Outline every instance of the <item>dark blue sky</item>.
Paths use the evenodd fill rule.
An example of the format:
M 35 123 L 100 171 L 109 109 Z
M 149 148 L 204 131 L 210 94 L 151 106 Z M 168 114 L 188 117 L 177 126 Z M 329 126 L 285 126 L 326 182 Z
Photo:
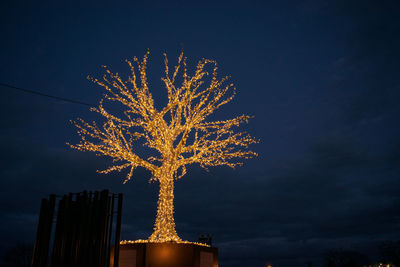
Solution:
M 175 60 L 183 43 L 191 67 L 203 57 L 217 60 L 220 66 L 219 74 L 230 74 L 237 88 L 237 98 L 215 114 L 221 118 L 230 118 L 235 115 L 250 114 L 256 116 L 244 129 L 262 140 L 252 148 L 261 155 L 234 171 L 227 168 L 214 168 L 208 173 L 197 167 L 191 168 L 186 176 L 176 184 L 176 221 L 178 234 L 184 239 L 196 240 L 199 233 L 211 233 L 219 250 L 220 267 L 263 266 L 269 261 L 276 266 L 305 266 L 305 261 L 320 263 L 324 253 L 335 248 L 352 249 L 375 256 L 377 244 L 383 240 L 400 240 L 400 129 L 399 125 L 400 107 L 400 36 L 400 6 L 397 1 L 303 1 L 132 1 L 128 3 L 64 2 L 1 1 L 1 21 L 0 82 L 59 96 L 96 104 L 102 96 L 102 89 L 87 80 L 86 75 L 99 76 L 103 73 L 101 65 L 106 65 L 116 72 L 127 73 L 128 68 L 123 60 L 142 55 L 150 48 L 149 78 L 152 92 L 161 105 L 167 96 L 161 82 L 163 53 L 167 52 L 171 61 Z M 60 101 L 1 87 L 0 170 L 0 253 L 20 240 L 33 244 L 41 199 L 49 195 L 107 188 L 125 194 L 122 239 L 145 238 L 151 233 L 155 214 L 158 185 L 148 183 L 149 173 L 139 169 L 132 181 L 122 186 L 124 174 L 100 175 L 95 172 L 109 162 L 91 154 L 70 150 L 64 142 L 77 142 L 78 138 L 69 120 L 79 116 L 87 119 L 96 118 L 85 106 Z

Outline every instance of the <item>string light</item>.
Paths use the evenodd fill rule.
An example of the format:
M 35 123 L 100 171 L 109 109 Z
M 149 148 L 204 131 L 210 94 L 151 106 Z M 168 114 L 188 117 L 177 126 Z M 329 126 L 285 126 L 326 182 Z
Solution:
M 141 239 L 137 240 L 133 240 L 135 241 L 129 240 L 124 240 L 120 241 L 121 246 L 122 245 L 131 244 L 136 244 L 151 243 L 155 243 L 157 242 L 152 242 L 148 240 L 144 240 Z M 185 241 L 182 240 L 177 242 L 177 243 L 190 244 L 192 244 L 206 247 L 210 247 L 210 245 L 203 243 L 197 242 Z
M 206 118 L 221 106 L 230 102 L 235 97 L 235 89 L 233 83 L 227 83 L 229 76 L 217 79 L 217 64 L 214 60 L 203 59 L 199 61 L 192 76 L 188 76 L 186 59 L 181 52 L 172 74 L 169 69 L 167 55 L 164 53 L 165 75 L 162 79 L 168 92 L 168 103 L 161 111 L 155 108 L 153 98 L 149 90 L 146 72 L 149 50 L 140 62 L 135 56 L 133 62 L 127 60 L 132 75 L 125 82 L 117 73 L 113 73 L 105 66 L 106 73 L 101 80 L 89 77 L 88 78 L 104 88 L 106 92 L 98 107 L 90 109 L 104 117 L 105 121 L 100 127 L 96 122 L 89 123 L 80 118 L 73 122 L 82 141 L 76 145 L 68 144 L 72 148 L 84 151 L 96 152 L 100 156 L 110 156 L 115 164 L 104 170 L 98 171 L 105 174 L 115 171 L 129 170 L 124 183 L 131 179 L 134 170 L 138 167 L 142 167 L 150 171 L 152 175 L 149 181 L 158 181 L 160 185 L 157 213 L 153 232 L 147 242 L 187 242 L 180 239 L 175 230 L 174 213 L 174 180 L 182 178 L 186 173 L 186 166 L 197 163 L 206 170 L 211 166 L 225 165 L 232 168 L 242 164 L 238 159 L 247 159 L 258 155 L 255 152 L 248 150 L 248 146 L 259 141 L 245 132 L 236 133 L 232 130 L 243 122 L 247 123 L 251 116 L 244 115 L 228 120 L 206 122 Z M 111 113 L 103 106 L 104 100 L 120 103 L 124 108 L 123 116 L 118 116 Z M 145 158 L 138 155 L 135 146 L 142 141 L 143 145 L 156 151 L 155 155 Z M 178 75 L 182 71 L 182 80 L 180 87 L 176 85 Z M 208 86 L 204 86 L 208 76 L 210 77 Z M 211 74 L 206 70 L 211 69 Z

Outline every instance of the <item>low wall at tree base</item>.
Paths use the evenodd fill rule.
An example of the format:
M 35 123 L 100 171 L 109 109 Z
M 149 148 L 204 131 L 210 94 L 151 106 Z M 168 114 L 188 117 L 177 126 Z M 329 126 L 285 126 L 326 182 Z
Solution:
M 119 267 L 218 267 L 218 249 L 214 247 L 208 247 L 194 244 L 174 243 L 137 243 L 120 245 L 119 256 Z

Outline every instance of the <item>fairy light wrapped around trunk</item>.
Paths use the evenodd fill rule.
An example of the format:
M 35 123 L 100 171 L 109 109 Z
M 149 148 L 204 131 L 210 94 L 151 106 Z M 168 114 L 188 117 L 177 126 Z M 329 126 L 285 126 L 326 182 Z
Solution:
M 83 151 L 92 151 L 101 156 L 112 157 L 114 165 L 98 172 L 106 174 L 113 171 L 129 170 L 124 183 L 131 179 L 134 170 L 138 167 L 142 167 L 150 171 L 152 175 L 149 181 L 158 181 L 160 186 L 157 213 L 153 234 L 149 237 L 148 242 L 166 242 L 171 241 L 182 242 L 175 230 L 174 213 L 174 181 L 186 175 L 186 166 L 197 163 L 202 167 L 206 169 L 211 166 L 227 165 L 232 168 L 243 164 L 239 160 L 255 157 L 256 153 L 248 149 L 249 145 L 259 141 L 245 132 L 234 132 L 233 128 L 238 126 L 243 122 L 247 123 L 251 116 L 243 115 L 231 119 L 219 121 L 206 121 L 206 118 L 221 106 L 230 102 L 235 95 L 235 89 L 233 84 L 228 82 L 229 76 L 217 79 L 217 64 L 214 60 L 203 59 L 199 61 L 192 75 L 188 75 L 186 60 L 182 51 L 172 73 L 170 73 L 167 56 L 165 54 L 165 77 L 162 78 L 168 93 L 168 103 L 162 110 L 156 110 L 153 98 L 149 90 L 146 69 L 149 51 L 147 51 L 141 62 L 135 57 L 133 62 L 127 60 L 132 75 L 124 82 L 118 73 L 113 73 L 105 66 L 106 73 L 101 80 L 89 77 L 94 82 L 103 87 L 106 92 L 98 107 L 90 109 L 103 117 L 104 121 L 100 127 L 96 122 L 89 123 L 81 119 L 72 122 L 76 127 L 81 140 L 77 145 L 67 143 L 70 147 Z M 123 108 L 123 116 L 118 116 L 110 112 L 103 105 L 104 100 L 121 104 Z M 134 145 L 140 143 L 155 151 L 154 155 L 147 157 L 139 156 L 135 150 Z M 180 85 L 176 85 L 180 71 L 182 75 Z

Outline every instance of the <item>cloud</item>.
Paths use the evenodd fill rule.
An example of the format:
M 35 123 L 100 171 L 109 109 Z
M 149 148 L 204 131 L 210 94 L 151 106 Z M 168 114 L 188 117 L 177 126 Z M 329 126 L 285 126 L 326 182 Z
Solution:
M 400 199 L 393 194 L 386 194 L 386 190 L 394 192 L 398 182 L 389 176 L 380 178 L 389 174 L 385 171 L 387 163 L 383 164 L 384 158 L 393 157 L 391 151 L 371 156 L 353 142 L 343 137 L 328 137 L 310 146 L 307 164 L 292 164 L 292 168 L 285 169 L 271 177 L 265 172 L 263 179 L 246 179 L 237 174 L 231 173 L 215 177 L 208 175 L 186 177 L 188 181 L 183 185 L 185 192 L 179 192 L 180 186 L 177 186 L 177 225 L 184 234 L 203 231 L 213 234 L 223 256 L 231 266 L 239 266 L 240 259 L 256 266 L 269 259 L 288 265 L 306 261 L 308 256 L 303 251 L 314 251 L 310 258 L 334 248 L 350 246 L 350 248 L 373 249 L 380 240 L 395 238 L 400 219 L 394 215 L 399 213 Z M 398 166 L 394 172 L 398 174 Z
M 374 247 L 380 239 L 399 239 L 399 177 L 400 155 L 398 118 L 400 114 L 398 69 L 399 45 L 397 16 L 398 10 L 394 2 L 354 1 L 324 2 L 311 0 L 302 2 L 301 9 L 288 5 L 270 8 L 261 5 L 257 12 L 241 9 L 237 27 L 221 34 L 232 23 L 230 19 L 241 6 L 233 7 L 215 31 L 216 20 L 211 19 L 199 36 L 218 37 L 205 46 L 190 34 L 185 37 L 191 49 L 218 56 L 233 72 L 244 101 L 238 98 L 239 108 L 256 113 L 257 117 L 247 128 L 263 141 L 255 149 L 261 155 L 235 171 L 224 168 L 214 168 L 207 173 L 194 166 L 183 179 L 176 182 L 176 223 L 178 232 L 183 239 L 196 240 L 199 233 L 211 233 L 220 251 L 221 266 L 263 266 L 269 260 L 280 266 L 300 266 L 309 260 L 315 261 L 325 250 L 346 246 L 363 249 Z M 149 173 L 139 169 L 128 184 L 122 185 L 124 174 L 99 175 L 94 171 L 104 167 L 109 161 L 90 154 L 69 150 L 63 143 L 78 140 L 68 120 L 81 116 L 86 119 L 93 115 L 75 106 L 64 105 L 34 96 L 23 96 L 15 92 L 6 92 L 1 99 L 0 162 L 0 201 L 3 244 L 13 244 L 17 239 L 33 241 L 41 198 L 53 193 L 60 194 L 107 188 L 124 194 L 122 239 L 146 238 L 151 233 L 156 211 L 158 183 L 148 184 Z M 22 42 L 28 50 L 21 50 L 17 38 L 6 46 L 11 56 L 4 56 L 8 71 L 3 73 L 4 77 L 19 81 L 28 88 L 36 89 L 35 84 L 55 85 L 70 79 L 81 79 L 80 74 L 93 66 L 84 62 L 113 62 L 130 53 L 133 43 L 140 52 L 146 42 L 159 43 L 168 33 L 143 35 L 140 31 L 155 33 L 144 28 L 137 33 L 144 41 L 138 44 L 117 33 L 111 42 L 98 43 L 96 38 L 84 39 L 85 31 L 57 35 L 56 44 L 70 43 L 71 37 L 79 39 L 78 46 L 58 47 L 46 51 L 45 63 L 33 61 L 29 53 L 52 35 L 58 24 L 47 17 L 44 21 L 38 20 L 33 25 L 46 27 L 31 36 L 38 43 Z M 84 81 L 61 84 L 67 94 L 97 99 L 100 93 L 81 90 L 88 84 Z M 102 25 L 100 8 L 100 16 L 94 18 L 78 12 L 80 26 Z M 75 29 L 75 21 L 67 17 L 73 14 L 66 10 L 62 17 L 67 19 L 69 29 Z M 10 27 L 10 32 L 29 33 L 31 28 L 20 24 L 21 32 Z M 63 61 L 62 70 L 53 67 Z M 124 32 L 116 20 L 114 26 Z M 170 20 L 166 25 L 179 25 Z M 226 112 L 236 112 L 232 106 Z M 273 17 L 265 16 L 266 9 Z M 43 73 L 55 74 L 47 78 Z M 70 55 L 81 56 L 78 60 Z

